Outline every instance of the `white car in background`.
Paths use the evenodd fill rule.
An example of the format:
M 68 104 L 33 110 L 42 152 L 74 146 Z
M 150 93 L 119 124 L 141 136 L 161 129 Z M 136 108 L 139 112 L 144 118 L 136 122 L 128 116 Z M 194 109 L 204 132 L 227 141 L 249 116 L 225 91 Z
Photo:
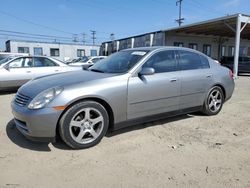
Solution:
M 40 56 L 20 56 L 22 57 L 17 57 L 13 58 L 8 61 L 4 61 L 0 62 L 0 91 L 3 90 L 15 89 L 19 87 L 28 81 L 34 78 L 47 75 L 63 72 L 82 70 L 82 66 L 70 66 L 56 59 L 48 57 Z
M 96 62 L 106 58 L 108 56 L 93 56 L 86 58 L 84 61 L 80 61 L 71 63 L 68 65 L 79 66 L 83 66 L 88 68 L 89 67 L 96 63 Z

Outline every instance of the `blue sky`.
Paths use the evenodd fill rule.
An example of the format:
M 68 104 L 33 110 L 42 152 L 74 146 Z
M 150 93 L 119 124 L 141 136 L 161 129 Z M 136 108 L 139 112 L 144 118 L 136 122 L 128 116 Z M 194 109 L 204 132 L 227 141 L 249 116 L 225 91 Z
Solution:
M 176 5 L 176 0 L 44 0 L 40 1 L 36 0 L 0 0 L 0 49 L 4 50 L 5 46 L 4 42 L 8 39 L 15 39 L 19 38 L 19 34 L 4 32 L 5 30 L 10 31 L 30 33 L 44 35 L 51 35 L 55 36 L 66 37 L 65 41 L 73 39 L 73 34 L 77 35 L 78 40 L 82 40 L 82 33 L 86 33 L 86 42 L 91 43 L 90 34 L 90 30 L 95 30 L 98 43 L 109 40 L 110 33 L 114 33 L 116 38 L 121 38 L 153 31 L 177 26 L 174 20 L 178 17 L 178 8 Z M 250 0 L 183 0 L 183 16 L 185 20 L 184 24 L 188 24 L 213 18 L 224 16 L 229 14 L 242 13 L 250 15 Z M 29 34 L 30 40 L 35 40 Z

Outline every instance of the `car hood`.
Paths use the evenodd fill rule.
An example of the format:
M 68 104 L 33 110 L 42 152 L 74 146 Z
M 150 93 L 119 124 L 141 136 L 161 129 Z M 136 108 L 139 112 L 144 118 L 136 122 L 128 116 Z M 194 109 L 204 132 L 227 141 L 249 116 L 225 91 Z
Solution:
M 34 79 L 30 81 L 24 85 L 20 88 L 19 88 L 18 92 L 24 95 L 28 96 L 32 98 L 34 97 L 41 92 L 45 90 L 53 87 L 60 86 L 65 87 L 65 86 L 79 83 L 84 82 L 91 81 L 103 78 L 111 77 L 115 75 L 113 74 L 108 74 L 95 72 L 80 70 L 82 71 L 75 71 L 50 75 L 45 76 Z

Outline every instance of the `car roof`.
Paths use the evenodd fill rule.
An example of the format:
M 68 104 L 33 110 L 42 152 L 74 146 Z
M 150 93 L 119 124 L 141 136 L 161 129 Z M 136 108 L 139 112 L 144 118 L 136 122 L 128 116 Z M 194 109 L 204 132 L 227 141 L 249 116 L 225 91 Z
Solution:
M 200 51 L 189 48 L 184 47 L 168 46 L 155 46 L 153 47 L 142 47 L 132 48 L 121 50 L 122 51 L 131 51 L 129 50 L 137 51 L 135 50 L 147 51 L 151 52 L 157 50 L 181 50 L 190 51 L 204 56 L 206 55 L 201 52 Z

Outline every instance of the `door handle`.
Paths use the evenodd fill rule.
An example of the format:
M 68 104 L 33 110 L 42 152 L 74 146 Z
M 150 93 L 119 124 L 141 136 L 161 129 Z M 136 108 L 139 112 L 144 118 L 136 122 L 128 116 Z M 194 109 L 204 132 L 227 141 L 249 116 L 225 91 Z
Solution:
M 207 78 L 210 78 L 214 75 L 211 74 L 206 75 Z
M 26 71 L 26 73 L 31 73 L 31 71 Z
M 58 72 L 60 70 L 55 70 L 55 72 Z
M 169 80 L 171 81 L 169 82 L 175 82 L 179 79 L 175 78 L 173 78 Z

